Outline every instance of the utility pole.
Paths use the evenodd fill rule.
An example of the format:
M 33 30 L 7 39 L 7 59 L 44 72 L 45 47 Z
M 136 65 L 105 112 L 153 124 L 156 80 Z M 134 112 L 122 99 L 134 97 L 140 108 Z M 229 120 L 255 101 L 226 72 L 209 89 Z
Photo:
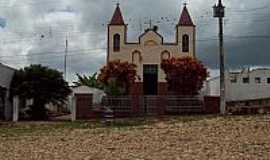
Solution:
M 223 30 L 223 19 L 225 16 L 225 8 L 222 3 L 222 0 L 218 0 L 218 4 L 217 5 L 215 4 L 213 8 L 214 10 L 214 17 L 219 19 L 219 44 L 220 62 L 220 112 L 223 116 L 226 112 L 226 94 L 225 89 L 226 87 L 225 82 L 225 64 L 224 51 L 224 47 Z
M 66 35 L 66 39 L 65 43 L 66 41 L 65 46 L 65 50 L 64 63 L 64 77 L 66 81 L 67 79 L 67 62 L 68 48 L 68 38 Z

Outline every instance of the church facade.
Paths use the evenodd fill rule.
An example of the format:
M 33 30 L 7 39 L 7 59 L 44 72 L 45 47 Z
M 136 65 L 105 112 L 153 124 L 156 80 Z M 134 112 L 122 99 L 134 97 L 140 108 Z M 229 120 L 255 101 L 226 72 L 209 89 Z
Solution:
M 183 57 L 187 56 L 195 58 L 196 56 L 196 27 L 193 22 L 186 6 L 182 10 L 179 21 L 176 27 L 175 41 L 169 43 L 164 41 L 163 36 L 159 34 L 156 26 L 146 29 L 144 33 L 139 36 L 137 42 L 127 42 L 127 33 L 128 27 L 125 23 L 119 6 L 118 4 L 108 27 L 108 31 L 107 62 L 115 60 L 119 60 L 123 62 L 127 61 L 127 62 L 135 64 L 137 67 L 137 71 L 138 77 L 135 84 L 131 90 L 131 94 L 146 95 L 163 95 L 167 94 L 167 89 L 166 76 L 164 72 L 161 68 L 161 63 L 163 59 Z

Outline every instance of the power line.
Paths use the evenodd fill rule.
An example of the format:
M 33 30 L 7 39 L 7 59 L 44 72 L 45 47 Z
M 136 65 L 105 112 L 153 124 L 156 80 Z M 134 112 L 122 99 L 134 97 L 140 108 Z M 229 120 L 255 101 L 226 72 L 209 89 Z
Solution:
M 16 54 L 18 55 L 8 55 L 0 56 L 0 58 L 15 58 L 13 57 L 20 58 L 28 57 L 45 56 L 51 56 L 55 57 L 59 56 L 61 57 L 65 55 L 65 51 L 48 51 L 46 52 L 39 52 L 26 55 Z M 67 53 L 67 56 L 87 55 L 92 54 L 94 53 L 92 51 L 96 51 L 101 50 L 105 51 L 107 48 L 103 47 L 105 48 L 92 48 L 86 49 L 70 50 L 68 55 Z M 227 37 L 231 39 L 270 39 L 270 35 L 248 35 L 238 36 L 230 35 L 226 35 L 223 37 Z M 198 42 L 210 41 L 214 41 L 218 40 L 217 37 L 210 37 L 202 39 L 197 39 Z M 130 49 L 127 47 L 121 47 L 124 49 Z M 82 53 L 85 52 L 89 52 L 90 51 L 92 52 L 90 53 Z M 70 53 L 74 53 L 72 54 L 70 54 Z
M 270 8 L 270 4 L 265 4 L 265 5 L 258 7 L 254 8 L 242 9 L 228 8 L 226 8 L 232 11 L 230 12 L 252 12 L 260 10 L 269 9 Z

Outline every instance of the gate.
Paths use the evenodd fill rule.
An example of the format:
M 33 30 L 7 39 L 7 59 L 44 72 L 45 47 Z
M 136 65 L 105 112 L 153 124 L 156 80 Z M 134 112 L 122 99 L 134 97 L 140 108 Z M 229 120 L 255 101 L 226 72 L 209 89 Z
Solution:
M 202 97 L 192 96 L 170 96 L 165 100 L 167 100 L 166 105 L 166 110 L 165 108 L 166 113 L 171 114 L 177 114 L 194 113 L 200 113 L 204 112 L 204 107 L 203 109 L 204 103 L 203 99 Z
M 117 97 L 111 96 L 107 96 L 109 97 L 104 97 L 103 101 L 103 105 L 110 108 L 114 113 L 116 117 L 120 116 L 122 117 L 127 116 L 125 117 L 132 116 L 151 116 L 167 114 L 176 114 L 197 113 L 201 113 L 204 111 L 203 106 L 203 99 L 199 97 L 194 97 L 172 96 L 115 96 Z
M 93 103 L 92 104 L 93 100 L 93 95 L 91 94 L 75 94 L 76 98 L 76 117 L 79 119 L 86 119 L 90 117 L 91 115 L 91 110 Z
M 165 105 L 163 98 L 165 97 L 161 96 L 143 96 L 143 106 L 142 106 L 144 109 L 143 113 L 146 115 L 155 115 L 162 114 L 163 111 L 164 113 Z

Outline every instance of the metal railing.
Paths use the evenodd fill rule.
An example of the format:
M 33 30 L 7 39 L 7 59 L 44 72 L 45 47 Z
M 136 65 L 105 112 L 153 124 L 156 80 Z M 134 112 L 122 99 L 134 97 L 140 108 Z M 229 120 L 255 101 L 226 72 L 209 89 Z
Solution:
M 191 96 L 108 96 L 103 98 L 102 104 L 107 107 L 108 107 L 115 113 L 145 115 L 145 114 L 149 115 L 164 114 L 170 114 L 193 113 L 199 113 L 203 112 L 203 98 L 201 97 L 195 96 L 197 97 Z

